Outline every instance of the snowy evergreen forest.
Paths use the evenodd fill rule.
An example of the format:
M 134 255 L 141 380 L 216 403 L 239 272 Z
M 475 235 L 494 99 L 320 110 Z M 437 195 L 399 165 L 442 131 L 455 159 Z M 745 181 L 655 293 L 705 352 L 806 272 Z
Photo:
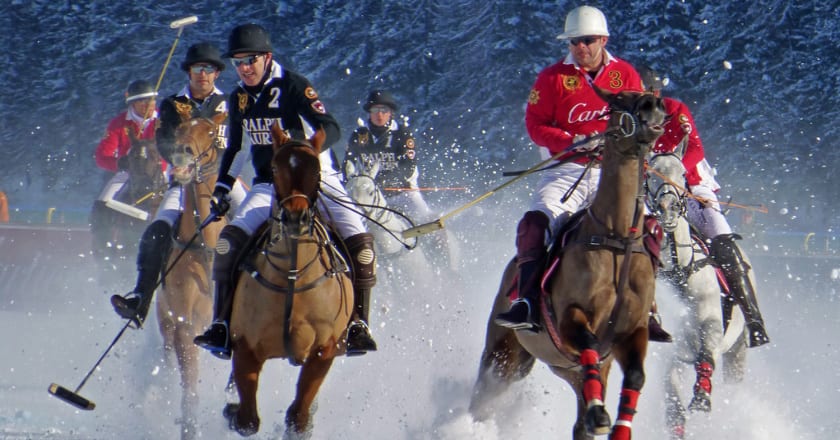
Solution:
M 51 205 L 86 211 L 102 184 L 91 155 L 109 119 L 124 108 L 123 90 L 132 79 L 156 80 L 176 35 L 168 23 L 183 16 L 198 15 L 199 22 L 185 29 L 162 83 L 161 94 L 175 93 L 187 79 L 178 67 L 189 44 L 207 40 L 225 50 L 227 33 L 238 24 L 254 21 L 270 29 L 277 58 L 286 66 L 307 76 L 317 87 L 329 111 L 337 116 L 346 138 L 361 115 L 359 102 L 370 88 L 389 88 L 400 100 L 426 154 L 423 161 L 425 185 L 467 185 L 478 195 L 502 182 L 501 171 L 533 166 L 538 156 L 524 129 L 523 108 L 536 72 L 565 55 L 566 46 L 554 37 L 562 31 L 565 14 L 579 2 L 532 0 L 515 1 L 421 0 L 412 2 L 369 0 L 341 1 L 194 1 L 148 2 L 13 0 L 0 4 L 3 56 L 0 84 L 5 93 L 0 103 L 0 139 L 4 152 L 0 168 L 0 189 L 7 193 L 13 208 Z M 689 103 L 723 188 L 722 198 L 745 204 L 765 204 L 770 212 L 755 219 L 773 229 L 837 229 L 840 224 L 835 196 L 840 180 L 840 149 L 836 148 L 840 113 L 840 71 L 835 67 L 840 56 L 840 2 L 815 0 L 750 2 L 603 0 L 589 3 L 605 11 L 612 35 L 607 49 L 633 63 L 650 65 L 671 77 L 666 93 Z M 235 81 L 235 72 L 227 68 L 219 86 L 229 91 Z

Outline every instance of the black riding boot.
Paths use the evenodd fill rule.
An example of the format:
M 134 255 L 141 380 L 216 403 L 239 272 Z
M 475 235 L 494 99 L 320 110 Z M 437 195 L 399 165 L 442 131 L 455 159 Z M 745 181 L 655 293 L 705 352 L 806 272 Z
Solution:
M 147 316 L 153 297 L 155 289 L 158 285 L 164 262 L 168 257 L 172 241 L 172 229 L 165 221 L 157 220 L 147 227 L 140 240 L 137 261 L 138 275 L 136 285 L 132 291 L 123 296 L 115 295 L 111 296 L 111 302 L 117 314 L 126 319 L 131 319 L 137 327 L 141 327 Z
M 657 308 L 655 300 L 650 309 L 648 327 L 649 335 L 648 340 L 655 342 L 669 343 L 673 341 L 673 337 L 662 327 Z
M 376 261 L 373 246 L 373 236 L 369 233 L 359 233 L 344 240 L 349 254 L 353 270 L 352 274 L 354 293 L 354 315 L 347 330 L 347 344 L 346 355 L 351 356 L 364 354 L 369 351 L 377 351 L 377 345 L 371 336 L 368 324 L 371 290 L 376 283 L 375 268 Z
M 739 304 L 745 319 L 747 329 L 749 333 L 749 339 L 750 347 L 756 347 L 768 343 L 769 339 L 764 324 L 755 293 L 755 289 L 747 275 L 750 268 L 743 259 L 740 249 L 734 241 L 741 238 L 736 234 L 721 234 L 712 239 L 710 248 L 713 260 L 721 267 L 730 290 L 731 295 L 735 302 Z
M 230 359 L 231 355 L 229 333 L 229 325 L 238 270 L 236 266 L 249 241 L 250 237 L 244 230 L 231 225 L 224 227 L 219 236 L 216 248 L 213 266 L 213 277 L 215 281 L 215 292 L 213 318 L 213 324 L 202 334 L 194 338 L 195 344 L 210 351 L 215 356 L 225 360 Z
M 92 242 L 91 243 L 92 251 L 98 263 L 105 258 L 107 243 L 109 240 L 109 231 L 108 224 L 113 218 L 110 214 L 111 209 L 106 206 L 104 201 L 96 200 L 93 204 L 89 218 Z
M 528 329 L 534 331 L 539 331 L 539 299 L 540 289 L 539 282 L 542 275 L 546 257 L 545 236 L 549 226 L 549 219 L 544 213 L 537 211 L 528 211 L 518 224 L 516 241 L 517 249 L 518 283 L 518 299 L 514 301 L 508 311 L 497 315 L 494 320 L 497 325 L 516 330 Z

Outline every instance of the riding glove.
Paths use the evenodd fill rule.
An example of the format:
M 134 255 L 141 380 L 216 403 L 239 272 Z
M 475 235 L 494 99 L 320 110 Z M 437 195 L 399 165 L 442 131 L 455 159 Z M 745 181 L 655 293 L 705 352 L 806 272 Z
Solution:
M 591 152 L 597 150 L 601 147 L 603 143 L 603 139 L 601 136 L 597 136 L 597 133 L 594 133 L 590 136 L 580 134 L 573 137 L 573 147 L 569 150 L 577 152 Z
M 230 202 L 231 198 L 227 191 L 224 188 L 216 187 L 210 200 L 211 214 L 218 218 L 224 216 L 230 208 Z

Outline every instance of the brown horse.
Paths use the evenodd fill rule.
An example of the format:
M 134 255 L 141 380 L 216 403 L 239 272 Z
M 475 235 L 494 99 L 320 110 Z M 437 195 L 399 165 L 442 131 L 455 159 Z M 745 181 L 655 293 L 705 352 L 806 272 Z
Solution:
M 272 129 L 274 152 L 273 162 L 275 203 L 268 233 L 262 236 L 257 255 L 245 260 L 234 299 L 231 323 L 231 338 L 233 373 L 240 400 L 240 404 L 228 404 L 224 411 L 231 428 L 244 436 L 258 432 L 260 424 L 256 401 L 259 375 L 265 361 L 272 358 L 286 358 L 294 365 L 301 365 L 296 396 L 286 413 L 286 430 L 288 436 L 305 437 L 312 431 L 312 404 L 336 356 L 342 354 L 345 348 L 344 334 L 354 306 L 352 288 L 345 261 L 331 244 L 328 234 L 315 214 L 315 204 L 320 182 L 320 164 L 318 155 L 326 133 L 319 131 L 310 143 L 288 139 L 276 124 Z
M 212 314 L 211 273 L 213 253 L 220 230 L 226 223 L 224 219 L 201 227 L 200 223 L 210 215 L 210 200 L 215 184 L 220 155 L 215 143 L 219 133 L 219 125 L 226 119 L 226 114 L 220 114 L 212 119 L 204 118 L 187 119 L 180 124 L 175 133 L 175 147 L 171 161 L 176 165 L 170 172 L 181 188 L 181 215 L 178 223 L 173 252 L 169 256 L 167 277 L 162 282 L 163 287 L 157 297 L 157 316 L 165 350 L 174 353 L 179 367 L 182 392 L 181 401 L 181 439 L 186 440 L 194 438 L 197 432 L 198 388 L 199 371 L 198 364 L 198 348 L 192 342 L 193 336 L 210 323 Z
M 509 293 L 515 287 L 516 265 L 513 260 L 507 265 L 488 324 L 484 351 L 470 407 L 471 414 L 479 420 L 489 417 L 493 410 L 491 399 L 513 382 L 526 376 L 537 359 L 546 364 L 553 373 L 567 381 L 576 392 L 578 412 L 573 434 L 575 440 L 582 440 L 610 433 L 610 440 L 629 440 L 638 396 L 645 379 L 643 364 L 648 342 L 648 315 L 654 296 L 654 266 L 643 245 L 643 158 L 661 132 L 665 114 L 661 100 L 652 95 L 623 92 L 613 95 L 599 90 L 599 95 L 610 105 L 610 120 L 606 134 L 599 188 L 592 203 L 585 211 L 577 228 L 555 261 L 556 271 L 543 279 L 541 332 L 515 331 L 495 325 L 492 318 L 509 308 Z M 604 407 L 604 392 L 612 359 L 618 362 L 624 373 L 618 420 L 614 428 Z
M 161 165 L 161 158 L 154 139 L 139 139 L 133 131 L 129 131 L 131 146 L 126 156 L 128 180 L 110 202 L 96 201 L 90 216 L 92 239 L 92 251 L 100 270 L 100 284 L 122 283 L 124 274 L 132 273 L 134 269 L 137 245 L 144 230 L 154 216 L 166 189 L 166 181 Z

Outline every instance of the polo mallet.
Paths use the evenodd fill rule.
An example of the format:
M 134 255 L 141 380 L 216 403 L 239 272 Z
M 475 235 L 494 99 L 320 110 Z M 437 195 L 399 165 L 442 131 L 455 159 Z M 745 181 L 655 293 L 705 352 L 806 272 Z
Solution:
M 157 81 L 154 90 L 155 94 L 157 94 L 168 66 L 171 60 L 184 28 L 184 27 L 195 23 L 199 20 L 197 16 L 189 16 L 171 22 L 169 26 L 172 29 L 178 29 L 176 37 L 172 45 Z M 144 119 L 148 119 L 150 110 L 154 108 L 153 106 L 146 109 L 146 115 L 144 115 Z
M 131 324 L 133 320 L 129 319 L 121 329 L 80 383 L 73 391 L 65 387 L 55 383 L 51 383 L 48 388 L 48 392 L 54 396 L 80 409 L 90 411 L 95 409 L 95 403 L 88 399 L 78 394 L 81 389 L 99 366 L 110 351 L 122 336 L 126 330 Z M 155 286 L 155 290 L 162 281 L 197 238 L 203 229 L 208 225 L 218 219 L 218 216 L 212 212 L 201 224 L 196 232 L 169 266 L 166 270 L 161 278 Z
M 574 143 L 564 150 L 520 173 L 515 177 L 502 184 L 473 200 L 443 215 L 439 219 L 404 230 L 402 233 L 403 238 L 407 239 L 434 232 L 445 228 L 444 221 L 473 206 L 504 188 L 525 177 L 539 170 L 550 163 L 557 160 L 562 156 L 568 154 L 571 150 L 580 145 L 584 144 L 597 137 L 601 137 L 605 134 L 601 133 L 586 138 L 578 142 Z

